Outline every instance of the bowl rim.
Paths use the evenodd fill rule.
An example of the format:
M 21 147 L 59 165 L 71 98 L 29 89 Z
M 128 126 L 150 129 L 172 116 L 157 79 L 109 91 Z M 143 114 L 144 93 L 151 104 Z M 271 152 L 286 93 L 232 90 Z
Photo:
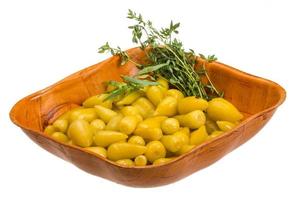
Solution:
M 73 76 L 82 72 L 88 68 L 91 68 L 96 65 L 107 61 L 116 58 L 116 55 L 109 58 L 94 65 L 89 66 L 69 75 L 55 83 L 48 86 L 49 87 L 44 88 L 24 97 L 15 103 L 11 109 L 9 114 L 10 119 L 14 124 L 22 129 L 35 134 L 40 137 L 44 137 L 54 142 L 69 148 L 83 152 L 100 159 L 109 164 L 119 168 L 130 169 L 142 169 L 157 168 L 162 166 L 166 166 L 185 158 L 185 157 L 194 152 L 204 148 L 208 144 L 221 140 L 222 138 L 232 134 L 236 130 L 244 126 L 250 121 L 263 115 L 263 114 L 275 109 L 279 106 L 285 101 L 286 97 L 286 91 L 282 86 L 275 82 L 268 79 L 245 72 L 225 64 L 214 60 L 213 64 L 226 70 L 236 74 L 239 76 L 249 77 L 255 79 L 274 85 L 279 90 L 280 96 L 279 100 L 273 105 L 261 111 L 250 116 L 243 120 L 235 127 L 229 131 L 227 131 L 220 135 L 204 142 L 192 149 L 188 152 L 176 157 L 170 161 L 162 164 L 154 165 L 153 164 L 144 166 L 127 166 L 121 165 L 117 163 L 106 158 L 96 154 L 83 148 L 58 141 L 41 131 L 36 131 L 28 128 L 23 125 L 16 119 L 15 114 L 15 110 L 19 103 L 27 99 L 40 97 L 39 96 L 49 89 L 53 87 L 63 83 Z M 129 51 L 136 49 L 136 47 L 133 48 L 126 50 Z M 201 60 L 198 56 L 197 60 Z M 65 155 L 66 153 L 64 150 L 63 152 Z

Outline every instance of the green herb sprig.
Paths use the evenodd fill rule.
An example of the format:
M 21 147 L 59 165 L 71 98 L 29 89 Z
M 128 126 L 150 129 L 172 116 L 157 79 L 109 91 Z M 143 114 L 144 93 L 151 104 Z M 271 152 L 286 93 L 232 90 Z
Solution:
M 132 92 L 144 88 L 142 87 L 158 85 L 160 83 L 151 81 L 138 79 L 134 77 L 126 76 L 122 76 L 124 82 L 110 81 L 109 80 L 108 84 L 115 87 L 115 89 L 111 91 L 110 90 L 109 96 L 106 97 L 106 99 L 113 99 L 117 97 L 118 96 L 123 96 Z
M 154 28 L 151 21 L 145 21 L 141 15 L 129 10 L 127 18 L 134 20 L 135 24 L 128 27 L 132 32 L 132 41 L 140 46 L 141 49 L 150 48 L 145 52 L 150 64 L 146 65 L 136 64 L 141 69 L 138 74 L 134 79 L 134 80 L 138 79 L 140 75 L 150 74 L 149 76 L 152 80 L 159 75 L 168 80 L 171 84 L 182 92 L 186 96 L 194 96 L 206 99 L 210 99 L 214 96 L 220 96 L 222 95 L 216 88 L 209 77 L 204 64 L 202 66 L 202 70 L 195 71 L 196 59 L 197 56 L 193 50 L 185 51 L 182 43 L 178 39 L 174 38 L 174 34 L 178 34 L 178 29 L 181 23 L 174 23 L 171 20 L 169 27 L 158 29 Z M 123 78 L 125 82 L 118 88 L 110 93 L 109 99 L 124 93 L 125 90 L 126 92 L 144 87 L 142 84 L 136 82 L 132 85 L 132 80 L 127 78 Z M 113 48 L 106 44 L 99 48 L 99 53 L 107 52 L 108 51 L 113 55 L 119 55 L 121 59 L 121 64 L 124 64 L 129 61 L 132 61 L 126 52 L 122 51 L 119 47 Z M 207 64 L 218 59 L 214 55 L 206 57 L 200 54 L 201 58 L 206 60 Z M 202 76 L 206 76 L 208 83 L 202 82 Z

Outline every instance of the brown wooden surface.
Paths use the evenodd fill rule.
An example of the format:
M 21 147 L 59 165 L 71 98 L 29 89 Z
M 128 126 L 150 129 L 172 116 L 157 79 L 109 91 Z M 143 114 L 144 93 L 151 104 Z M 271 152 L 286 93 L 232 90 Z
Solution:
M 177 158 L 171 162 L 160 166 L 130 167 L 124 167 L 117 165 L 110 161 L 94 154 L 87 152 L 80 148 L 57 142 L 43 133 L 44 127 L 62 113 L 82 103 L 83 100 L 90 96 L 103 92 L 104 88 L 102 83 L 108 80 L 120 80 L 120 74 L 132 74 L 136 73 L 136 69 L 131 62 L 122 67 L 118 67 L 119 60 L 116 56 L 75 73 L 53 85 L 43 90 L 37 92 L 20 100 L 12 109 L 10 113 L 11 120 L 25 132 L 32 140 L 43 148 L 59 157 L 72 163 L 83 170 L 88 172 L 94 175 L 102 177 L 121 184 L 137 187 L 150 187 L 168 184 L 181 179 L 193 173 L 214 163 L 225 155 L 245 142 L 257 133 L 268 121 L 272 116 L 276 109 L 285 99 L 285 90 L 277 84 L 268 80 L 250 75 L 220 63 L 216 62 L 206 66 L 212 80 L 219 89 L 225 92 L 225 97 L 241 110 L 246 116 L 242 123 L 232 130 L 213 140 L 203 143 L 188 153 Z M 144 55 L 142 51 L 135 48 L 128 51 L 130 56 L 139 62 L 143 62 Z

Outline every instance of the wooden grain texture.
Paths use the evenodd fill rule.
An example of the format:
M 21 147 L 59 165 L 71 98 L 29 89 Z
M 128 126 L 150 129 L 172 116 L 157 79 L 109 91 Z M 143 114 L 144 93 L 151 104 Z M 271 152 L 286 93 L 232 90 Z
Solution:
M 10 113 L 10 117 L 13 123 L 20 127 L 32 140 L 43 148 L 59 157 L 72 163 L 83 170 L 88 172 L 94 175 L 102 177 L 121 184 L 137 187 L 152 187 L 172 183 L 210 165 L 251 138 L 265 125 L 275 112 L 277 107 L 282 104 L 285 99 L 285 90 L 277 84 L 268 80 L 250 75 L 233 68 L 217 62 L 207 65 L 207 70 L 212 80 L 219 89 L 225 92 L 225 98 L 232 102 L 246 116 L 242 122 L 232 130 L 210 141 L 208 141 L 198 146 L 188 153 L 178 157 L 171 162 L 160 166 L 128 167 L 120 166 L 108 160 L 94 154 L 86 151 L 79 147 L 69 145 L 58 142 L 43 133 L 44 127 L 64 112 L 81 104 L 87 98 L 92 95 L 102 93 L 104 89 L 103 82 L 110 80 L 120 80 L 120 75 L 125 74 L 134 75 L 137 70 L 133 64 L 129 63 L 119 68 L 119 57 L 111 57 L 111 58 L 75 73 L 53 85 L 43 90 L 37 92 L 22 99 L 14 105 Z M 144 62 L 145 58 L 144 53 L 139 49 L 136 48 L 128 50 L 129 55 L 134 58 L 137 62 Z M 198 59 L 199 64 L 204 61 Z

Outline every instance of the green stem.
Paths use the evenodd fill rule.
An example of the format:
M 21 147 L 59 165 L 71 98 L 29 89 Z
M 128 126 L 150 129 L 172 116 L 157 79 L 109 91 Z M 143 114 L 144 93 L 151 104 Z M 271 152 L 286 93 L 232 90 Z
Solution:
M 207 73 L 206 68 L 204 63 L 203 65 L 203 69 L 206 77 L 209 83 L 213 89 L 215 93 L 219 96 L 221 96 L 218 90 L 216 89 L 209 76 Z

